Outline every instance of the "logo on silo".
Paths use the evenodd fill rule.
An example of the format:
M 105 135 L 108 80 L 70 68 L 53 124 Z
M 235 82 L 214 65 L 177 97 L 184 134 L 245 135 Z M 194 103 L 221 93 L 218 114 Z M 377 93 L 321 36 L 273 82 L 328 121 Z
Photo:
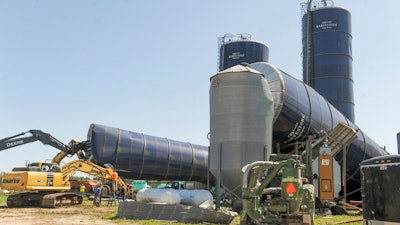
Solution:
M 233 53 L 229 56 L 227 57 L 230 59 L 235 59 L 233 60 L 239 59 L 241 59 L 239 58 L 246 56 L 242 53 L 238 52 L 235 52 Z
M 299 139 L 302 135 L 305 129 L 305 115 L 303 114 L 301 114 L 301 118 L 300 121 L 295 124 L 294 123 L 294 127 L 288 135 L 287 138 L 288 139 L 282 142 L 284 143 L 288 143 L 295 140 Z
M 331 21 L 321 21 L 321 23 L 317 25 L 316 24 L 316 29 L 320 29 L 325 30 L 336 28 L 338 25 L 337 21 L 336 23 Z

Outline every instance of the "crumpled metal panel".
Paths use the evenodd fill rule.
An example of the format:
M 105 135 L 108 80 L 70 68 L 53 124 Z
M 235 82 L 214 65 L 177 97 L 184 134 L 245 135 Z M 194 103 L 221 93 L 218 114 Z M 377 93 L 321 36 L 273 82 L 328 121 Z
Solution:
M 91 143 L 92 149 L 92 161 L 100 165 L 109 164 L 113 165 L 120 175 L 125 178 L 152 180 L 180 180 L 207 181 L 208 147 L 194 144 L 177 141 L 129 131 L 97 124 L 91 124 L 88 134 L 88 139 Z
M 225 224 L 229 224 L 233 221 L 233 216 L 218 211 L 191 206 L 183 205 L 179 204 L 175 205 L 161 204 L 157 204 L 134 202 L 120 202 L 118 209 L 117 218 L 123 218 L 137 220 L 153 220 L 172 221 L 176 221 L 186 223 L 206 223 Z

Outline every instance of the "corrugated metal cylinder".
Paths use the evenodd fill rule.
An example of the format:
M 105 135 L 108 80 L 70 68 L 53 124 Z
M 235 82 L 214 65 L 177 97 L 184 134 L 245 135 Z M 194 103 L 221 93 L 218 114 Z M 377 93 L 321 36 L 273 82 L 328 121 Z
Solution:
M 239 38 L 243 36 L 233 35 L 235 36 L 224 36 L 219 51 L 219 72 L 226 69 L 240 64 L 244 62 L 248 63 L 261 62 L 268 62 L 269 54 L 269 48 L 263 43 L 257 41 L 253 41 L 248 38 Z
M 268 160 L 271 153 L 272 135 L 272 123 L 274 114 L 273 107 L 273 99 L 268 87 L 268 85 L 263 75 L 249 67 L 238 65 L 222 71 L 211 78 L 210 95 L 210 171 L 218 180 L 218 173 L 220 173 L 221 184 L 241 197 L 242 173 L 242 167 L 253 161 Z
M 358 137 L 349 147 L 347 154 L 347 179 L 348 193 L 357 190 L 360 186 L 360 182 L 359 163 L 366 159 L 374 157 L 389 154 L 383 148 L 378 145 L 347 118 L 314 89 L 272 65 L 268 63 L 253 63 L 252 68 L 264 74 L 269 85 L 274 101 L 274 105 L 275 111 L 273 141 L 274 147 L 278 142 L 283 152 L 292 150 L 291 144 L 293 144 L 297 141 L 303 141 L 310 135 L 319 133 L 321 131 L 329 132 L 340 122 L 348 125 L 358 131 Z M 338 154 L 336 159 L 340 160 L 342 154 Z
M 149 135 L 143 134 L 96 124 L 92 124 L 89 129 L 88 136 L 92 146 L 93 161 L 99 165 L 112 164 L 121 176 L 133 179 L 156 180 L 184 180 L 207 181 L 208 147 Z
M 351 121 L 355 122 L 352 65 L 352 45 L 351 22 L 351 15 L 349 11 L 345 9 L 337 7 L 323 7 L 307 11 L 302 18 L 303 26 L 303 81 L 312 87 L 340 111 Z

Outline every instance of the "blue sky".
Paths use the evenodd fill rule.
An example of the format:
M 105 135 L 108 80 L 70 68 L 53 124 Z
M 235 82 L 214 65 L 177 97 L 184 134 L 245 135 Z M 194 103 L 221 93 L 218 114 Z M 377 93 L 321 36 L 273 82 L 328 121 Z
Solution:
M 56 1 L 32 0 L 2 0 L 0 4 L 0 139 L 31 129 L 39 129 L 49 133 L 67 144 L 73 137 L 85 141 L 91 122 L 157 136 L 204 145 L 208 145 L 207 134 L 209 130 L 209 78 L 217 72 L 218 38 L 227 33 L 250 33 L 253 39 L 268 44 L 270 51 L 270 62 L 298 79 L 302 79 L 301 54 L 301 18 L 300 1 L 283 0 L 279 1 L 252 0 L 248 1 L 226 0 L 217 1 L 151 0 L 144 1 L 134 0 L 99 1 L 65 0 Z M 396 133 L 400 131 L 400 73 L 398 68 L 400 56 L 400 2 L 396 0 L 377 1 L 357 0 L 350 1 L 336 0 L 334 4 L 352 11 L 353 52 L 353 68 L 356 124 L 370 137 L 393 154 L 397 153 Z M 17 166 L 25 166 L 25 160 L 41 161 L 50 159 L 59 151 L 37 142 L 0 152 L 0 171 L 8 171 Z

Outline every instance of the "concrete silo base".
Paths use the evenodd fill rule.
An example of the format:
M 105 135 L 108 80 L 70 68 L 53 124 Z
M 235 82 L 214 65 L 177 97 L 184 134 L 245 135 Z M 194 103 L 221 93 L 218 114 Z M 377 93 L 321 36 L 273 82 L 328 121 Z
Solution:
M 120 202 L 117 215 L 118 218 L 123 218 L 137 220 L 155 220 L 176 221 L 186 223 L 196 223 L 207 222 L 221 224 L 229 224 L 233 220 L 233 216 L 207 209 L 200 208 L 192 206 L 180 205 L 152 204 L 148 203 L 134 202 Z

